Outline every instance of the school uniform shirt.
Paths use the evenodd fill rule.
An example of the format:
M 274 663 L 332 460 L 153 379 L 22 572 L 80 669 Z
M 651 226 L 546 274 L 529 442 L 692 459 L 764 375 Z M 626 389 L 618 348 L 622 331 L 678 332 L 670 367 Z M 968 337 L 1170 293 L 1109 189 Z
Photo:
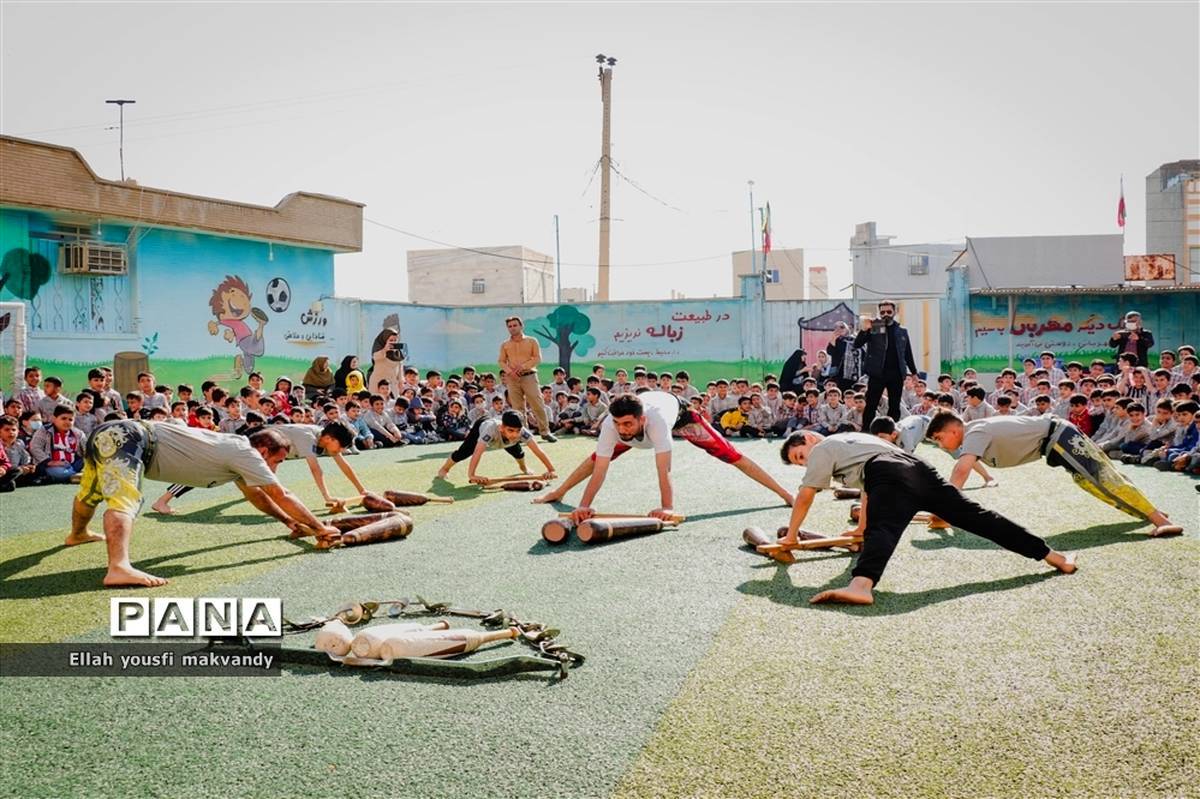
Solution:
M 752 407 L 748 416 L 747 424 L 752 427 L 761 430 L 765 430 L 771 427 L 774 423 L 774 415 L 771 410 L 767 405 L 764 404 L 756 408 Z
M 228 415 L 222 419 L 218 425 L 218 431 L 227 434 L 236 434 L 237 430 L 245 424 L 245 419 L 241 417 L 237 418 L 233 418 Z
M 142 394 L 143 398 L 142 411 L 151 411 L 157 408 L 161 408 L 169 413 L 170 411 L 170 405 L 167 400 L 165 395 L 156 392 L 149 394 Z
M 680 396 L 689 401 L 694 397 L 700 396 L 700 391 L 694 386 L 689 383 L 687 386 L 682 389 Z
M 847 407 L 840 403 L 835 407 L 827 403 L 823 403 L 818 406 L 817 419 L 817 424 L 822 427 L 830 431 L 836 431 L 839 426 L 846 423 L 847 415 Z
M 1127 423 L 1119 440 L 1113 442 L 1114 445 L 1122 445 L 1132 443 L 1141 443 L 1149 440 L 1151 425 L 1150 421 L 1144 420 L 1141 424 L 1134 428 L 1131 423 Z
M 487 418 L 489 414 L 489 410 L 486 406 L 480 407 L 476 407 L 473 405 L 467 413 L 468 422 L 472 425 L 480 419 L 483 418 Z
M 819 419 L 820 405 L 811 406 L 807 402 L 802 405 L 798 405 L 796 413 L 796 417 L 800 419 L 802 426 L 807 427 L 814 427 L 819 425 Z
M 527 444 L 533 440 L 533 435 L 529 428 L 523 427 L 517 439 L 513 441 L 505 441 L 501 434 L 501 422 L 497 419 L 491 419 L 483 422 L 479 430 L 479 442 L 485 445 L 485 450 L 505 449 L 516 444 Z
M 999 468 L 1015 466 L 1040 459 L 1042 444 L 1049 433 L 1054 420 L 1044 417 L 1016 417 L 1004 416 L 978 420 L 966 423 L 961 453 L 975 455 L 987 465 Z
M 388 417 L 386 411 L 382 414 L 374 412 L 373 408 L 360 412 L 360 417 L 365 423 L 368 428 L 381 437 L 383 433 L 389 433 L 391 438 L 399 436 L 399 431 L 396 425 Z
M 582 422 L 590 426 L 604 418 L 608 411 L 607 406 L 599 401 L 594 405 L 585 402 L 580 405 L 580 418 Z
M 1173 436 L 1177 427 L 1173 417 L 1162 423 L 1154 422 L 1150 422 L 1150 428 L 1148 434 L 1148 441 L 1153 442 L 1168 440 Z
M 30 441 L 29 452 L 33 462 L 39 465 L 45 462 L 72 464 L 76 458 L 83 458 L 86 436 L 74 426 L 65 433 L 61 433 L 51 425 L 47 424 L 37 431 Z
M 890 452 L 900 452 L 900 448 L 877 436 L 863 433 L 843 433 L 827 437 L 810 450 L 801 486 L 818 490 L 829 489 L 834 478 L 849 487 L 863 488 L 863 471 L 867 461 L 878 455 Z
M 25 386 L 15 393 L 15 398 L 20 401 L 24 411 L 38 411 L 40 401 L 44 398 L 45 394 L 40 388 L 36 387 Z
M 901 420 L 896 423 L 896 430 L 899 435 L 897 443 L 905 452 L 912 454 L 925 437 L 925 432 L 930 422 L 930 416 L 921 414 L 914 414 Z
M 32 458 L 24 442 L 19 439 L 14 439 L 13 445 L 3 447 L 4 450 L 12 467 L 20 467 L 33 464 Z
M 1117 419 L 1114 414 L 1110 414 L 1092 436 L 1098 446 L 1103 449 L 1124 443 L 1124 438 L 1130 427 L 1129 418 Z
M 730 410 L 736 408 L 738 404 L 738 400 L 732 393 L 728 393 L 724 398 L 717 396 L 712 397 L 709 401 L 708 408 L 711 414 L 714 419 L 719 419 L 721 415 Z
M 96 416 L 90 412 L 86 413 L 76 413 L 74 422 L 74 426 L 82 432 L 85 437 L 90 435 L 95 428 L 100 423 Z
M 856 408 L 848 408 L 848 412 L 846 418 L 846 423 L 852 425 L 856 431 L 861 431 L 862 427 L 864 414 Z
M 976 406 L 972 406 L 967 404 L 962 413 L 962 418 L 964 422 L 974 421 L 978 419 L 990 418 L 995 415 L 995 408 L 985 401 Z
M 773 417 L 778 418 L 784 409 L 784 401 L 782 395 L 777 395 L 773 398 L 768 395 L 764 395 L 763 400 L 763 404 L 770 409 Z
M 74 402 L 69 399 L 61 393 L 53 398 L 45 395 L 39 400 L 37 409 L 41 414 L 44 422 L 49 425 L 54 416 L 54 411 L 58 406 L 63 405 L 74 408 Z
M 632 448 L 645 449 L 652 449 L 657 453 L 670 452 L 672 448 L 671 434 L 680 412 L 679 400 L 670 393 L 658 391 L 648 391 L 638 396 L 644 408 L 645 423 L 642 434 L 638 437 L 627 440 L 621 439 L 611 416 L 605 417 L 601 422 L 596 451 L 596 457 L 611 458 L 618 442 Z

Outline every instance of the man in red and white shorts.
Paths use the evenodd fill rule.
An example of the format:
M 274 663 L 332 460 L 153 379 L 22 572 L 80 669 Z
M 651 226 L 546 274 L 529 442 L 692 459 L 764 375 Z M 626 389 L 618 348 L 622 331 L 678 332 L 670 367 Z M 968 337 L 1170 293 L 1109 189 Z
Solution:
M 631 448 L 654 449 L 661 500 L 660 506 L 647 515 L 663 518 L 673 514 L 673 489 L 670 476 L 673 431 L 710 455 L 734 467 L 779 496 L 791 507 L 795 498 L 758 465 L 734 448 L 708 421 L 670 392 L 649 391 L 636 395 L 623 395 L 610 404 L 608 414 L 601 423 L 596 452 L 580 464 L 560 487 L 534 500 L 542 504 L 561 500 L 571 488 L 591 476 L 579 505 L 572 514 L 573 521 L 582 522 L 595 514 L 591 504 L 604 482 L 611 461 Z

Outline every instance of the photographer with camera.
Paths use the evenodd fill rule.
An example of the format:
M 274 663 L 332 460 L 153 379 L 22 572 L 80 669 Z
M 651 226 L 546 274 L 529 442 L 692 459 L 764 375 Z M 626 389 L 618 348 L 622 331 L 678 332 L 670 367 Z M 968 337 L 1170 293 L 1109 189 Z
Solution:
M 1151 332 L 1142 327 L 1142 319 L 1138 311 L 1130 311 L 1125 315 L 1123 323 L 1124 329 L 1114 333 L 1108 344 L 1116 349 L 1114 357 L 1118 359 L 1124 354 L 1128 353 L 1137 357 L 1136 367 L 1148 367 L 1148 352 L 1154 344 L 1154 338 Z
M 898 421 L 901 414 L 901 399 L 904 380 L 907 375 L 917 373 L 908 333 L 895 319 L 896 303 L 891 300 L 883 300 L 878 305 L 878 316 L 873 319 L 864 317 L 862 329 L 855 338 L 854 347 L 866 347 L 865 371 L 868 378 L 868 384 L 862 430 L 868 430 L 875 416 L 885 388 L 888 396 L 888 416 Z
M 372 347 L 372 364 L 367 376 L 369 390 L 374 394 L 381 394 L 380 383 L 385 381 L 389 390 L 401 386 L 403 365 L 406 354 L 406 346 L 399 341 L 399 331 L 397 327 L 386 326 L 375 338 Z M 390 398 L 385 395 L 385 400 Z

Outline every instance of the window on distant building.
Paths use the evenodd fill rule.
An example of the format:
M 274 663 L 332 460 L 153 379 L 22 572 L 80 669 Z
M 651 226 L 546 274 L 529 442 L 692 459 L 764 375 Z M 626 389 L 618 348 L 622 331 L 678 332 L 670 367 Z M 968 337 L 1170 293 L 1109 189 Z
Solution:
M 776 269 L 766 269 L 766 281 L 768 284 L 773 283 L 780 283 L 780 270 Z
M 474 278 L 472 282 L 472 294 L 481 294 L 485 293 L 486 284 L 484 278 Z
M 909 254 L 909 271 L 910 275 L 927 275 L 929 271 L 929 255 Z

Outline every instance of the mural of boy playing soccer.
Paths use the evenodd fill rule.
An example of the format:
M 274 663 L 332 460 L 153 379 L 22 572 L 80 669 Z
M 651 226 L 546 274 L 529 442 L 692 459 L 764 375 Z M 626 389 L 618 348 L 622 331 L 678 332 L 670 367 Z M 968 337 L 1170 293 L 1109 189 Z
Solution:
M 239 379 L 244 372 L 253 372 L 256 357 L 264 354 L 263 328 L 268 319 L 267 314 L 260 309 L 251 306 L 251 290 L 239 276 L 229 275 L 215 288 L 210 298 L 209 304 L 215 319 L 207 324 L 209 335 L 216 335 L 220 327 L 226 327 L 224 338 L 238 347 L 241 352 L 234 359 L 233 379 Z M 257 329 L 252 332 L 245 320 L 252 315 L 257 323 Z

